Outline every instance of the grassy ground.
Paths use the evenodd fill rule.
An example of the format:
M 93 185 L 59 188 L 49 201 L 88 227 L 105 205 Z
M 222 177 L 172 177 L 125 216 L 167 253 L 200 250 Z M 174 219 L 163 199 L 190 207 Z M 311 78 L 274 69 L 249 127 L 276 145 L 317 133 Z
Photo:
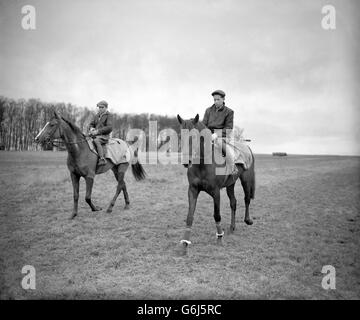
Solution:
M 360 299 L 360 157 L 292 156 L 281 158 L 257 155 L 256 160 L 257 187 L 255 199 L 251 204 L 252 227 L 243 224 L 244 206 L 240 183 L 235 187 L 238 203 L 236 232 L 232 235 L 226 235 L 222 246 L 216 246 L 212 199 L 203 192 L 199 198 L 193 228 L 192 243 L 187 257 L 179 257 L 176 250 L 183 233 L 187 209 L 187 187 L 186 170 L 180 165 L 144 165 L 149 177 L 144 181 L 136 183 L 129 169 L 126 178 L 132 209 L 123 211 L 124 200 L 121 194 L 112 214 L 90 211 L 85 201 L 85 183 L 81 179 L 79 215 L 74 221 L 67 220 L 72 208 L 72 190 L 70 178 L 65 164 L 66 153 L 41 152 L 37 153 L 0 152 L 0 299 L 62 298 L 171 299 L 189 298 L 210 299 L 272 298 L 329 299 Z M 93 193 L 94 203 L 106 208 L 117 186 L 110 171 L 97 177 Z M 25 291 L 21 287 L 21 267 L 32 264 L 36 270 L 36 290 Z M 329 264 L 336 268 L 336 290 L 324 290 L 321 286 L 322 266 Z M 226 190 L 222 190 L 221 210 L 223 226 L 228 228 L 230 221 L 230 208 Z

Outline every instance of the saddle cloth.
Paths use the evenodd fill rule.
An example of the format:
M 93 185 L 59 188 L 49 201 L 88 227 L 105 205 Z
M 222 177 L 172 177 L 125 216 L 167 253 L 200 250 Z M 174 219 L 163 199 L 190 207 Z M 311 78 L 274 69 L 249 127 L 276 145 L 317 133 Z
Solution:
M 247 171 L 251 166 L 253 161 L 251 149 L 249 147 L 246 143 L 240 140 L 238 141 L 225 142 L 224 139 L 222 143 L 226 143 L 232 150 L 234 154 L 234 164 L 242 164 Z M 230 163 L 229 161 L 225 161 L 225 157 L 223 157 L 225 163 L 216 168 L 216 173 L 220 175 L 237 175 L 237 168 Z M 214 151 L 218 156 L 222 156 L 222 151 L 219 145 L 216 147 L 214 147 Z
M 116 165 L 121 163 L 125 163 L 129 162 L 132 157 L 132 152 L 130 147 L 127 143 L 126 141 L 116 138 L 110 138 L 107 144 L 103 145 L 104 152 L 105 158 L 109 159 Z M 91 151 L 98 155 L 96 148 L 91 137 L 87 137 L 87 139 L 86 139 Z
M 234 164 L 239 164 L 237 163 L 243 164 L 245 169 L 249 169 L 251 167 L 253 159 L 251 150 L 250 149 L 248 145 L 244 142 L 240 140 L 232 140 L 234 141 L 226 142 L 232 149 L 233 149 L 235 157 L 234 158 Z

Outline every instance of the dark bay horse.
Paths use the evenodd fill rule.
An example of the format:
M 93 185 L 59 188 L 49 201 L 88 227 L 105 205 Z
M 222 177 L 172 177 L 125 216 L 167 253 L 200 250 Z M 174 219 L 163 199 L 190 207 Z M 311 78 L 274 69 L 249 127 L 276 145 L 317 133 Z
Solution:
M 112 212 L 113 207 L 118 196 L 123 191 L 125 202 L 125 209 L 128 209 L 130 202 L 124 178 L 126 172 L 129 166 L 130 162 L 114 165 L 110 160 L 106 159 L 106 164 L 101 166 L 97 166 L 98 156 L 93 152 L 90 149 L 85 136 L 78 127 L 68 120 L 54 112 L 54 116 L 44 127 L 35 138 L 35 142 L 43 144 L 51 143 L 53 140 L 62 138 L 68 151 L 67 166 L 70 172 L 73 188 L 73 194 L 74 204 L 70 219 L 73 219 L 78 213 L 79 185 L 80 177 L 84 177 L 86 184 L 86 194 L 85 199 L 92 211 L 98 211 L 103 209 L 94 205 L 91 199 L 92 189 L 95 175 L 100 174 L 112 169 L 117 182 L 116 192 L 107 209 L 108 213 Z M 137 149 L 134 150 L 134 157 L 131 161 L 132 172 L 136 180 L 141 180 L 145 178 L 146 174 L 142 166 L 137 159 Z
M 245 203 L 245 224 L 250 225 L 253 223 L 249 214 L 249 207 L 251 199 L 254 199 L 255 191 L 255 173 L 254 166 L 255 160 L 252 152 L 252 164 L 246 171 L 242 166 L 238 166 L 238 172 L 233 176 L 216 175 L 216 168 L 221 166 L 214 161 L 214 147 L 212 146 L 211 152 L 212 162 L 209 164 L 204 163 L 204 139 L 200 136 L 200 163 L 196 164 L 194 163 L 184 164 L 188 167 L 187 174 L 189 184 L 188 191 L 188 200 L 189 204 L 188 213 L 186 221 L 186 228 L 183 240 L 181 240 L 182 246 L 182 253 L 186 255 L 187 247 L 190 243 L 190 237 L 191 231 L 197 199 L 200 191 L 204 191 L 210 195 L 213 199 L 214 205 L 214 218 L 216 226 L 218 243 L 221 243 L 224 232 L 221 226 L 220 203 L 220 189 L 226 187 L 227 194 L 230 200 L 231 216 L 230 233 L 234 232 L 235 228 L 235 214 L 237 201 L 234 194 L 234 189 L 236 181 L 240 179 L 245 195 L 244 199 Z M 194 119 L 184 120 L 178 115 L 177 117 L 182 129 L 187 129 L 189 130 L 196 129 L 200 132 L 207 127 L 199 120 L 199 114 Z M 189 159 L 191 162 L 191 154 Z

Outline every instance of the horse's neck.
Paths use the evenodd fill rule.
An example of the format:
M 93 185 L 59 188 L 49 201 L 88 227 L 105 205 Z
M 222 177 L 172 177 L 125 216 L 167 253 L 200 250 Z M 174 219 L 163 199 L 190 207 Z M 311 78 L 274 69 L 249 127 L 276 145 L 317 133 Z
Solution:
M 81 133 L 77 133 L 73 131 L 70 127 L 67 127 L 67 128 L 63 130 L 63 137 L 62 137 L 65 143 L 69 156 L 73 158 L 74 159 L 78 159 L 80 155 L 84 150 L 87 146 L 87 143 L 84 142 L 85 138 Z
M 204 152 L 205 148 L 204 144 L 204 140 L 205 139 L 200 139 L 200 156 L 199 154 L 200 158 L 200 164 L 204 164 Z M 203 129 L 206 129 L 206 126 L 201 122 L 199 122 L 197 128 L 197 129 L 200 133 Z M 202 143 L 201 141 L 202 140 Z

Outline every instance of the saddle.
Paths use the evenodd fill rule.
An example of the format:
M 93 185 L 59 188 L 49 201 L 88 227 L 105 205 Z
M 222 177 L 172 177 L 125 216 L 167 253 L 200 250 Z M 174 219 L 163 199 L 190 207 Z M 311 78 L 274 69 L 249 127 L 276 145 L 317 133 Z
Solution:
M 110 138 L 108 142 L 103 146 L 104 154 L 105 158 L 110 159 L 112 163 L 116 165 L 122 163 L 129 163 L 133 156 L 134 156 L 133 151 L 126 141 L 116 138 Z M 97 155 L 98 155 L 96 148 L 91 137 L 86 138 L 88 144 L 91 151 Z

